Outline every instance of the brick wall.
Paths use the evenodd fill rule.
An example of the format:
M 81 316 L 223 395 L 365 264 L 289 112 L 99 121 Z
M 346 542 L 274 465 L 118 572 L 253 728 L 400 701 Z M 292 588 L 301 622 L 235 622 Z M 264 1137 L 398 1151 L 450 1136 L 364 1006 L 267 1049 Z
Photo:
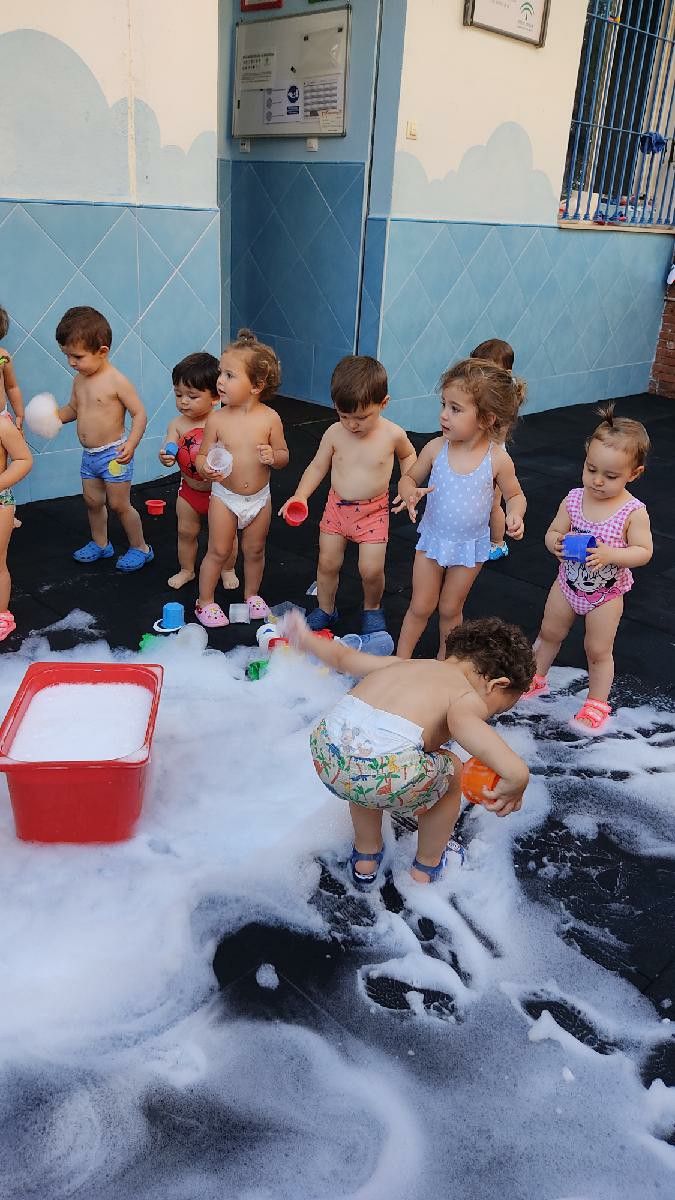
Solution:
M 661 327 L 651 373 L 649 388 L 650 392 L 669 397 L 675 398 L 675 283 L 667 288 Z

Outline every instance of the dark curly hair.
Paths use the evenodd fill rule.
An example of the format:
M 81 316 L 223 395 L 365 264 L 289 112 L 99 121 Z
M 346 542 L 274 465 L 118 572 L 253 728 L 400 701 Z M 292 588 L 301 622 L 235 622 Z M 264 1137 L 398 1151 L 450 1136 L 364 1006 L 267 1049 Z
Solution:
M 478 672 L 487 679 L 494 679 L 503 676 L 509 679 L 512 690 L 522 693 L 528 689 L 535 674 L 536 664 L 531 644 L 524 633 L 518 626 L 507 623 L 496 617 L 468 620 L 452 629 L 446 640 L 446 654 L 458 659 L 469 660 Z

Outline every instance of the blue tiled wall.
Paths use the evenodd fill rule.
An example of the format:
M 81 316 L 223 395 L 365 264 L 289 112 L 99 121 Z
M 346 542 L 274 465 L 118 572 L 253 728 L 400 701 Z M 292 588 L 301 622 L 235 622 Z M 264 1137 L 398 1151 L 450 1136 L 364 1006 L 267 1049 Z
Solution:
M 378 353 L 389 373 L 392 418 L 417 431 L 437 429 L 438 399 L 434 392 L 441 371 L 487 337 L 503 337 L 515 346 L 515 371 L 528 379 L 528 412 L 646 391 L 661 320 L 665 278 L 672 258 L 673 240 L 669 236 L 595 230 L 563 230 L 553 227 L 493 225 L 392 219 L 388 222 L 384 292 Z
M 0 260 L 3 272 L 0 299 L 13 321 L 4 343 L 12 353 L 25 401 L 37 392 L 50 391 L 64 404 L 70 393 L 72 377 L 53 335 L 60 316 L 69 306 L 87 304 L 104 312 L 113 330 L 112 361 L 134 382 L 149 413 L 148 429 L 136 455 L 135 480 L 151 479 L 161 473 L 156 455 L 174 405 L 170 370 L 183 355 L 199 349 L 220 353 L 219 215 L 215 210 L 15 201 L 0 201 Z M 17 487 L 19 502 L 71 494 L 80 490 L 79 452 L 74 425 L 68 425 L 54 442 L 45 443 L 28 433 L 36 459 L 31 475 Z
M 282 393 L 329 405 L 329 380 L 336 361 L 355 349 L 360 262 L 362 247 L 365 168 L 361 163 L 312 163 L 261 161 L 241 163 L 231 163 L 231 328 L 234 333 L 241 326 L 248 326 L 276 349 L 282 364 Z

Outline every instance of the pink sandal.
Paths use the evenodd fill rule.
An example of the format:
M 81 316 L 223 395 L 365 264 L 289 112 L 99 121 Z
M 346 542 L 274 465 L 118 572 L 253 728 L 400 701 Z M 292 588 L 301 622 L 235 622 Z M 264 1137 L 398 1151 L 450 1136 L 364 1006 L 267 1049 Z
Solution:
M 270 615 L 270 609 L 264 600 L 258 595 L 254 595 L 247 598 L 249 616 L 251 620 L 267 620 Z
M 195 606 L 195 615 L 198 621 L 206 628 L 217 628 L 227 626 L 229 621 L 226 615 L 218 604 L 214 602 L 200 607 L 198 603 Z
M 539 695 L 549 694 L 549 686 L 547 681 L 547 677 L 535 673 L 529 689 L 521 695 L 520 700 L 527 700 Z
M 16 623 L 13 616 L 9 610 L 6 610 L 0 613 L 0 641 L 5 640 L 16 628 Z
M 573 722 L 583 727 L 585 733 L 598 734 L 604 730 L 609 720 L 612 710 L 611 706 L 607 703 L 587 697 L 578 713 L 573 717 Z

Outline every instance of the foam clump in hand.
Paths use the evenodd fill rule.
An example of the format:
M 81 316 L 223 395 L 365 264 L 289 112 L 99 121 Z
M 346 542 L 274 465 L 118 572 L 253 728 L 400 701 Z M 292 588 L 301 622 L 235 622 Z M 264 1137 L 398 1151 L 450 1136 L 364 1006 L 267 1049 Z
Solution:
M 25 411 L 25 422 L 33 432 L 47 439 L 54 438 L 61 431 L 62 423 L 58 415 L 58 406 L 55 396 L 50 393 L 41 393 L 34 396 L 27 405 Z

